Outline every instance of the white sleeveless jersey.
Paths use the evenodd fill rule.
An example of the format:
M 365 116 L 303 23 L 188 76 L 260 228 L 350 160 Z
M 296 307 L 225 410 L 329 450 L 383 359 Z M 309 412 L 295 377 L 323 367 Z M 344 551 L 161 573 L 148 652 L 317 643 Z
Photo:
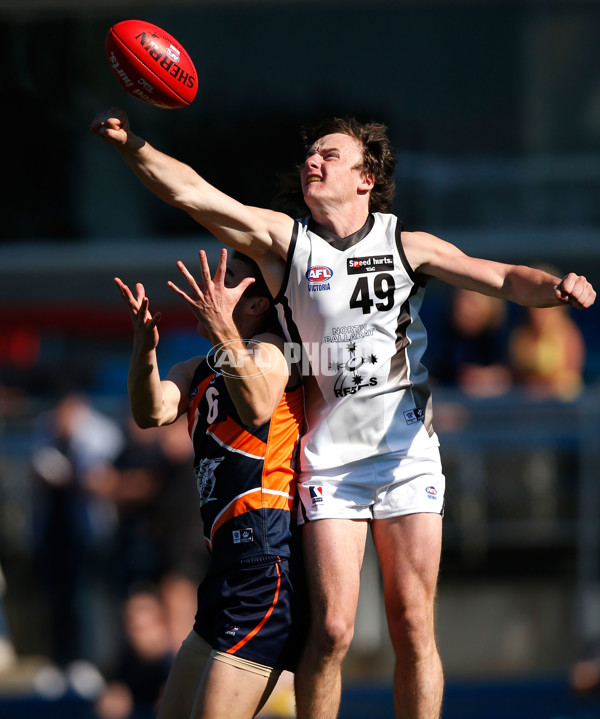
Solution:
M 302 439 L 301 470 L 332 468 L 371 456 L 394 452 L 405 454 L 410 450 L 439 445 L 432 424 L 428 374 L 421 361 L 426 345 L 426 331 L 418 315 L 424 289 L 410 267 L 401 244 L 401 224 L 393 214 L 373 213 L 362 229 L 347 238 L 341 239 L 308 219 L 296 222 L 289 251 L 284 282 L 276 301 L 280 319 L 289 343 L 286 347 L 288 358 L 302 363 L 305 391 L 305 432 Z

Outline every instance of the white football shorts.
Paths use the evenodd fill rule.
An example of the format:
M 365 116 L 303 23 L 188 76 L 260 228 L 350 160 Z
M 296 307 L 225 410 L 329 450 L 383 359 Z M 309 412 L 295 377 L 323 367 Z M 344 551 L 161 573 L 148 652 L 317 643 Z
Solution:
M 328 518 L 349 519 L 381 519 L 417 513 L 430 513 L 443 514 L 444 506 L 445 480 L 438 447 L 423 448 L 415 455 L 388 454 L 372 457 L 335 468 L 301 473 L 298 488 L 300 503 L 298 513 L 298 523 Z

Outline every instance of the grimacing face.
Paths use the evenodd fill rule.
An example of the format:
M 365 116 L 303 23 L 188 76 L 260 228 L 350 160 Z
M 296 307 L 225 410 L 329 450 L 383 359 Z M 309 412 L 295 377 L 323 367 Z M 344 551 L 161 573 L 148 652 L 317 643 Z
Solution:
M 363 158 L 362 148 L 357 140 L 347 134 L 335 133 L 323 137 L 316 141 L 309 151 L 300 173 L 303 193 L 307 205 L 312 209 L 311 205 L 332 202 L 343 202 L 355 196 L 364 174 L 361 169 Z

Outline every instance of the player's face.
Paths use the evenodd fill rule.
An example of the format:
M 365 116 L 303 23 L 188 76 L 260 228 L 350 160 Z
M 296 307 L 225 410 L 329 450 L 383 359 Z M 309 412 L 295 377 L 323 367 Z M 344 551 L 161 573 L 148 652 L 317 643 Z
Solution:
M 231 259 L 227 264 L 226 273 L 224 283 L 226 287 L 236 287 L 242 280 L 251 275 L 250 269 L 246 263 L 237 259 Z M 243 308 L 248 299 L 242 295 L 239 300 L 233 311 L 233 320 L 241 331 L 240 323 L 243 322 Z
M 236 287 L 240 282 L 251 274 L 249 268 L 245 262 L 234 258 L 228 261 L 227 265 L 224 283 L 225 287 L 231 288 L 232 287 Z
M 356 196 L 364 175 L 360 169 L 363 159 L 362 149 L 358 141 L 346 134 L 334 133 L 323 137 L 316 141 L 309 151 L 301 172 L 301 181 L 305 202 L 312 210 L 313 204 L 318 206 L 324 203 L 344 203 Z

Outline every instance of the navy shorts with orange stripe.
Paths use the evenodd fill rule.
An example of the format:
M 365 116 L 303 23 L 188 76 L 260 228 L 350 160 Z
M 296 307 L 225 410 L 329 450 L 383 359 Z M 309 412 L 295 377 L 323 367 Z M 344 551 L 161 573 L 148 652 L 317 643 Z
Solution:
M 301 564 L 294 577 L 288 559 L 270 556 L 244 559 L 236 568 L 220 573 L 209 573 L 198 587 L 198 609 L 194 629 L 216 650 L 267 666 L 294 671 L 307 633 L 308 607 L 304 578 Z

